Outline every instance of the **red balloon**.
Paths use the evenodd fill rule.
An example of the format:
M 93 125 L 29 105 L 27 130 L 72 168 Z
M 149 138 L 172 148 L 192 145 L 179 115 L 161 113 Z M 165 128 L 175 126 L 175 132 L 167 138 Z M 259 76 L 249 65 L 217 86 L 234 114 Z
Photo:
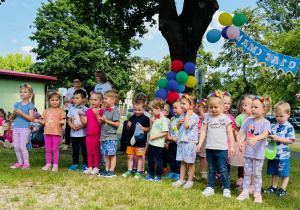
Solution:
M 171 103 L 175 102 L 173 101 L 179 98 L 179 94 L 177 92 L 173 91 L 169 92 L 169 93 L 167 97 L 168 101 Z
M 180 60 L 174 60 L 171 64 L 171 68 L 174 72 L 178 72 L 182 70 L 183 70 L 184 65 L 183 64 Z

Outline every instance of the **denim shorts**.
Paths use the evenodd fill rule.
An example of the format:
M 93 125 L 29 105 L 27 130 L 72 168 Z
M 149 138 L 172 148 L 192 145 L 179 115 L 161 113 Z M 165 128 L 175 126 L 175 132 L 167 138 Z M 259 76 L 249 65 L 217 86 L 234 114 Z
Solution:
M 100 141 L 100 144 L 101 154 L 108 155 L 116 155 L 118 143 L 118 140 L 109 140 L 105 141 Z
M 273 160 L 268 160 L 267 170 L 267 174 L 270 175 L 278 175 L 280 177 L 288 177 L 289 175 L 290 164 L 290 160 L 289 159 L 285 159 L 279 160 L 280 159 L 275 159 Z

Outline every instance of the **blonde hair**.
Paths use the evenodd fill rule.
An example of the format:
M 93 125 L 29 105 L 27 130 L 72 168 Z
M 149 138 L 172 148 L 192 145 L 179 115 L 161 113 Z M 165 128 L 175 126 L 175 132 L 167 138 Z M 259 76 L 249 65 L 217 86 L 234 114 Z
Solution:
M 214 92 L 220 96 L 215 95 L 211 95 L 211 93 L 208 97 L 208 99 L 207 103 L 210 104 L 212 101 L 218 99 L 216 100 L 220 101 L 220 104 L 223 105 L 224 101 L 224 95 L 222 91 L 218 90 Z
M 158 98 L 154 97 L 149 103 L 149 106 L 148 104 L 149 109 L 153 109 L 153 108 L 162 110 L 164 109 L 165 101 L 160 98 Z
M 263 97 L 264 101 L 261 101 L 263 100 L 257 98 L 253 99 L 253 101 L 256 100 L 258 100 L 263 104 L 264 108 L 265 112 L 266 111 L 265 115 L 266 114 L 271 111 L 272 111 L 272 106 L 271 108 L 272 102 L 271 97 L 268 95 L 266 95 Z
M 118 103 L 120 99 L 120 95 L 117 90 L 113 89 L 110 90 L 105 92 L 104 95 L 104 96 L 114 98 L 116 100 L 115 103 Z
M 192 104 L 196 105 L 197 101 L 197 99 L 196 95 L 195 95 L 192 93 L 184 95 L 183 93 L 182 98 L 182 99 L 186 99 L 190 104 Z M 185 96 L 188 95 L 188 98 Z
M 101 102 L 103 100 L 103 96 L 102 93 L 100 93 L 92 92 L 91 96 L 94 94 L 98 96 Z
M 95 77 L 99 77 L 101 82 L 104 83 L 108 82 L 106 81 L 108 80 L 106 75 L 105 72 L 101 71 L 97 71 L 96 73 L 95 71 L 95 75 L 94 73 Z
M 290 113 L 291 109 L 290 105 L 289 104 L 289 103 L 281 101 L 282 102 L 277 102 L 279 103 L 275 104 L 274 109 L 275 114 L 277 111 L 282 111 L 288 114 Z
M 31 103 L 34 104 L 35 95 L 33 91 L 33 88 L 31 86 L 29 87 L 23 85 L 20 87 L 20 91 L 26 88 L 27 88 L 32 95 L 31 96 Z

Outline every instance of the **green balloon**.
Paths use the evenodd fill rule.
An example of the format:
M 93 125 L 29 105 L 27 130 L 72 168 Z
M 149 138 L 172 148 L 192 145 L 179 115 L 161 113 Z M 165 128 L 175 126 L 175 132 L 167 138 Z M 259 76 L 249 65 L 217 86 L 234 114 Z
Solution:
M 244 14 L 239 13 L 237 14 L 233 17 L 232 23 L 236 26 L 239 27 L 243 25 L 244 25 L 245 21 L 246 23 L 246 18 Z
M 182 71 L 181 71 L 177 73 L 176 78 L 177 82 L 180 83 L 185 83 L 188 79 L 188 74 L 186 72 Z
M 163 89 L 167 89 L 167 85 L 168 81 L 166 78 L 163 78 L 159 80 L 157 85 L 158 85 L 159 88 Z

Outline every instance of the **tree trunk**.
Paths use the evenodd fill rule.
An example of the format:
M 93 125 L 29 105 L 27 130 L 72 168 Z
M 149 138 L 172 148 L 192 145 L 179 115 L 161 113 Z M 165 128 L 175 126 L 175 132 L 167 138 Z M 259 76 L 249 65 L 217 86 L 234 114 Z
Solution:
M 177 13 L 175 2 L 174 0 L 159 0 L 159 29 L 166 40 L 168 44 L 171 58 L 171 60 L 179 60 L 183 62 L 183 63 L 190 62 L 196 63 L 196 58 L 197 52 L 201 44 L 203 36 L 209 25 L 212 19 L 214 13 L 218 10 L 219 6 L 216 0 L 185 0 L 184 3 L 182 12 L 179 16 Z

